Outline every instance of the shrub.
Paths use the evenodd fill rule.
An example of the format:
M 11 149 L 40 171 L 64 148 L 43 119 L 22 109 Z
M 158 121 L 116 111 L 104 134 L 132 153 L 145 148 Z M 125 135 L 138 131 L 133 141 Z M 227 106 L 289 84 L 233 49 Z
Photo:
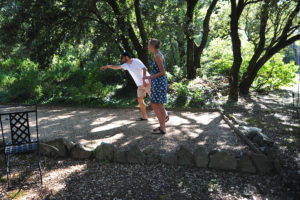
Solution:
M 16 78 L 8 89 L 6 98 L 5 99 L 6 102 L 16 102 L 21 103 L 31 101 L 29 102 L 34 102 L 42 96 L 42 90 L 39 84 L 39 72 L 35 70 L 28 70 L 30 71 L 23 72 Z
M 178 82 L 182 80 L 183 78 L 184 80 L 184 74 L 185 74 L 184 70 L 179 67 L 180 66 L 175 65 L 169 70 L 171 71 L 166 71 L 166 75 L 169 83 L 176 82 Z
M 205 104 L 207 100 L 207 98 L 202 89 L 196 88 L 198 89 L 195 89 L 192 95 L 192 97 L 189 103 L 189 106 L 192 107 L 203 107 Z
M 283 60 L 283 56 L 279 54 L 277 54 L 269 60 L 259 71 L 257 76 L 254 81 L 253 86 L 253 88 L 257 91 L 262 91 L 260 90 L 269 91 L 284 86 L 288 86 L 293 83 L 295 83 L 295 79 L 297 70 L 298 70 L 298 66 L 296 65 L 292 62 L 289 64 L 284 64 Z
M 212 98 L 209 93 L 207 93 L 201 88 L 200 88 L 193 84 L 193 80 L 189 82 L 174 82 L 171 86 L 172 93 L 171 98 L 168 99 L 172 101 L 173 101 L 174 106 L 177 107 L 202 107 Z

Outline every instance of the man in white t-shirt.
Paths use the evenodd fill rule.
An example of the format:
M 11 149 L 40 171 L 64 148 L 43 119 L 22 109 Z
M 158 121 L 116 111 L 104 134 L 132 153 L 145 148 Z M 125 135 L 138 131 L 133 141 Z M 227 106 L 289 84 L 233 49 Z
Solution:
M 132 58 L 131 54 L 129 52 L 126 52 L 122 53 L 122 61 L 125 63 L 121 65 L 109 65 L 101 67 L 100 68 L 101 72 L 107 69 L 108 68 L 116 70 L 120 69 L 127 70 L 130 74 L 134 80 L 138 88 L 137 87 L 137 92 L 138 100 L 142 114 L 142 117 L 137 120 L 142 121 L 149 119 L 148 118 L 146 110 L 146 106 L 144 102 L 144 98 L 147 93 L 150 97 L 150 89 L 151 85 L 148 79 L 144 80 L 143 79 L 144 76 L 149 76 L 149 74 L 146 67 L 145 66 L 140 60 L 136 58 Z

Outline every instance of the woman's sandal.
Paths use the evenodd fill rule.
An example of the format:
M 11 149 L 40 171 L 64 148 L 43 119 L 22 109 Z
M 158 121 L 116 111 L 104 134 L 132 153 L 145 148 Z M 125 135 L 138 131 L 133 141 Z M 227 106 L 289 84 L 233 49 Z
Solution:
M 158 128 L 154 128 L 152 131 L 152 132 L 159 131 L 160 127 L 156 127 Z
M 144 118 L 140 117 L 142 118 L 139 118 L 135 121 L 145 121 L 149 120 Z
M 164 132 L 159 126 L 158 129 L 153 129 L 152 134 L 163 134 L 161 135 L 166 134 L 165 130 Z
M 168 122 L 169 120 L 169 113 L 167 113 L 166 117 L 165 122 Z

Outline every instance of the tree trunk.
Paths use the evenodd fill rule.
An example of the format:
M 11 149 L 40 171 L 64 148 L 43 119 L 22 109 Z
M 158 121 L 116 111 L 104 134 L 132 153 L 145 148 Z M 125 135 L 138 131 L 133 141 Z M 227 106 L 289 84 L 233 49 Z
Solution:
M 245 94 L 249 94 L 249 91 L 252 84 L 256 77 L 258 72 L 270 58 L 287 46 L 300 39 L 300 34 L 295 36 L 285 41 L 278 43 L 278 45 L 277 45 L 272 48 L 263 56 L 253 65 L 248 67 L 247 69 L 248 73 L 248 76 L 242 79 L 239 87 L 240 89 L 240 93 Z M 249 71 L 248 69 L 249 67 Z
M 264 65 L 260 66 L 256 63 L 255 64 L 249 65 L 247 69 L 247 76 L 243 77 L 243 78 L 240 83 L 239 88 L 240 94 L 246 95 L 250 94 L 249 93 L 250 88 L 256 77 L 259 70 L 259 69 Z
M 199 0 L 187 0 L 187 5 L 186 16 L 187 18 L 185 30 L 185 34 L 187 42 L 187 66 L 187 78 L 190 80 L 195 78 L 196 76 L 196 70 L 194 64 L 194 26 L 193 28 L 194 12 L 195 8 L 198 1 Z
M 136 18 L 137 20 L 137 24 L 140 31 L 140 36 L 142 40 L 142 49 L 140 53 L 140 57 L 143 62 L 147 67 L 149 63 L 148 62 L 148 41 L 147 43 L 148 39 L 147 34 L 144 27 L 143 21 L 141 15 L 139 4 L 139 0 L 135 0 L 134 2 Z
M 297 46 L 295 42 L 294 42 L 292 46 L 293 49 L 295 54 L 295 64 L 299 66 L 300 66 L 299 55 L 298 56 Z
M 249 89 L 256 76 L 258 71 L 257 68 L 259 66 L 256 66 L 258 60 L 261 56 L 265 48 L 267 22 L 269 17 L 269 9 L 268 11 L 269 2 L 265 2 L 263 6 L 262 7 L 261 12 L 259 38 L 259 42 L 255 49 L 254 55 L 252 57 L 247 68 L 246 72 L 243 74 L 241 83 L 239 87 L 240 94 L 247 95 L 249 94 Z
M 184 58 L 185 54 L 184 40 L 179 40 L 181 39 L 177 40 L 178 44 L 180 59 L 179 67 L 180 65 L 181 67 L 184 63 L 184 60 L 181 58 Z
M 204 20 L 203 23 L 203 28 L 202 39 L 200 44 L 198 48 L 195 44 L 194 51 L 194 66 L 197 70 L 197 68 L 201 68 L 201 58 L 202 54 L 207 42 L 210 29 L 209 30 L 209 26 L 210 18 L 216 5 L 218 1 L 219 0 L 213 0 L 208 9 Z
M 294 36 L 289 38 L 289 33 L 292 29 L 293 31 L 292 22 L 295 17 L 296 17 L 300 10 L 300 1 L 295 8 L 291 13 L 289 16 L 287 21 L 281 34 L 278 38 L 278 42 L 277 43 L 267 47 L 265 53 L 262 55 L 261 51 L 260 54 L 256 56 L 256 60 L 252 62 L 251 62 L 255 56 L 255 53 L 247 68 L 247 70 L 243 76 L 239 88 L 240 93 L 245 95 L 249 94 L 249 91 L 252 84 L 256 77 L 258 72 L 269 59 L 281 50 L 287 46 L 291 44 L 300 39 L 300 34 Z M 260 46 L 259 48 L 264 48 L 264 46 Z M 261 19 L 262 23 L 265 19 Z M 262 18 L 264 15 L 263 13 Z M 262 32 L 259 33 L 262 34 Z M 261 34 L 260 37 L 262 37 Z M 265 37 L 265 35 L 262 36 Z
M 128 33 L 128 35 L 133 44 L 134 48 L 137 52 L 138 56 L 142 61 L 145 65 L 148 65 L 148 53 L 146 50 L 145 44 L 146 36 L 144 35 L 142 36 L 143 44 L 145 45 L 141 45 L 138 38 L 135 33 L 134 29 L 129 21 L 125 20 L 124 15 L 122 14 L 116 1 L 112 0 L 106 0 L 106 1 L 110 6 L 114 12 L 115 16 L 116 14 L 117 24 L 120 29 L 122 33 L 122 36 L 125 40 L 125 38 L 124 34 Z M 145 32 L 144 28 L 142 24 L 142 20 L 140 15 L 139 6 L 139 1 L 135 1 L 135 10 L 138 23 L 138 25 L 140 29 L 141 34 L 145 34 Z
M 242 63 L 241 48 L 241 41 L 239 37 L 238 30 L 238 21 L 244 7 L 244 2 L 245 1 L 241 0 L 238 2 L 238 7 L 236 4 L 236 0 L 231 0 L 231 13 L 230 18 L 231 16 L 230 25 L 230 33 L 232 42 L 233 56 L 234 58 L 233 63 L 230 72 L 229 81 L 230 85 L 229 92 L 229 101 L 238 101 L 238 91 L 239 77 L 239 73 L 240 67 Z
M 196 76 L 196 71 L 194 65 L 194 40 L 189 38 L 187 40 L 187 78 L 190 80 L 195 78 Z

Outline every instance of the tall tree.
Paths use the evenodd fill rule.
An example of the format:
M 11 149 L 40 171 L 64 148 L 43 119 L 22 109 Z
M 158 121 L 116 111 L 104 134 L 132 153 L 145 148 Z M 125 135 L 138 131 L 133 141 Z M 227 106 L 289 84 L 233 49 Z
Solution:
M 239 21 L 245 7 L 250 4 L 258 2 L 262 0 L 230 0 L 231 5 L 230 24 L 230 34 L 232 43 L 233 57 L 234 57 L 232 66 L 230 72 L 229 81 L 230 85 L 229 92 L 229 101 L 237 101 L 239 95 L 238 91 L 239 83 L 239 75 L 240 69 L 243 59 L 242 60 L 241 46 L 241 42 L 239 34 Z
M 258 72 L 269 59 L 274 55 L 284 48 L 291 44 L 300 39 L 300 19 L 299 15 L 300 9 L 300 2 L 291 0 L 281 1 L 280 2 L 274 1 L 265 0 L 261 6 L 259 31 L 258 32 L 258 38 L 256 39 L 254 34 L 247 34 L 254 37 L 250 37 L 250 41 L 255 45 L 254 53 L 245 72 L 242 77 L 239 87 L 240 94 L 249 94 L 249 90 Z
M 294 49 L 295 59 L 295 64 L 299 66 L 300 66 L 299 54 L 298 51 L 297 46 L 295 41 L 292 45 L 293 51 Z
M 106 34 L 107 40 L 112 42 L 122 51 L 127 50 L 133 53 L 136 51 L 139 58 L 146 64 L 148 63 L 147 40 L 147 35 L 143 23 L 142 14 L 140 10 L 140 0 L 131 1 L 119 0 L 97 0 L 77 1 L 67 0 L 63 1 L 53 0 L 49 1 L 45 0 L 30 0 L 26 1 L 18 0 L 2 0 L 1 9 L 5 11 L 5 22 L 1 27 L 0 31 L 1 35 L 1 39 L 3 43 L 20 43 L 25 45 L 30 51 L 30 57 L 41 64 L 41 66 L 47 66 L 51 61 L 53 54 L 59 50 L 60 45 L 64 42 L 80 41 L 80 38 L 84 37 L 86 33 L 92 31 L 96 33 L 92 39 L 94 41 L 99 41 L 96 39 Z M 136 22 L 139 31 L 135 32 L 133 26 Z M 95 46 L 99 46 L 97 43 Z
M 195 8 L 198 2 L 198 0 L 187 0 L 186 19 L 185 28 L 184 28 L 187 44 L 187 53 L 186 51 L 187 59 L 186 63 L 187 67 L 187 78 L 190 79 L 194 79 L 196 76 L 196 70 L 194 64 L 194 46 L 195 48 L 194 39 L 194 16 Z
M 187 58 L 187 77 L 188 79 L 192 79 L 196 78 L 196 69 L 201 67 L 200 60 L 201 62 L 201 56 L 205 47 L 206 47 L 207 42 L 210 30 L 209 27 L 210 18 L 216 5 L 218 1 L 219 0 L 214 0 L 210 3 L 204 19 L 203 22 L 203 26 L 202 37 L 201 42 L 199 46 L 195 43 L 194 37 L 195 33 L 194 28 L 194 15 L 196 7 L 198 0 L 187 0 L 186 21 L 185 28 L 185 32 L 187 44 L 187 54 L 186 52 Z
M 194 50 L 194 68 L 201 68 L 201 57 L 203 52 L 205 48 L 207 43 L 210 30 L 209 23 L 210 23 L 210 19 L 214 9 L 215 8 L 218 1 L 219 0 L 213 0 L 209 7 L 207 11 L 203 22 L 203 26 L 202 37 L 200 45 L 198 47 L 195 43 Z

